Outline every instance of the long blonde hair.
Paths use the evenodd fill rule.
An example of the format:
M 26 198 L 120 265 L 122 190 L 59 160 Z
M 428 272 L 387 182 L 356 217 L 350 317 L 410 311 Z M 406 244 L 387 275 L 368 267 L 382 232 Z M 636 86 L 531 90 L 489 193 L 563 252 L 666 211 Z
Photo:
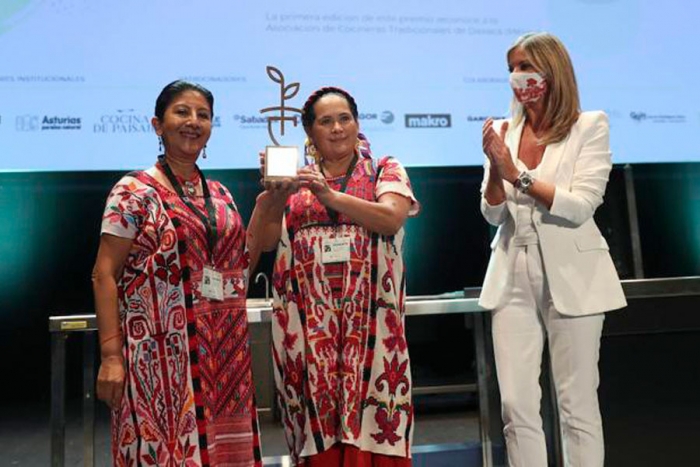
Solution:
M 580 112 L 580 103 L 576 78 L 570 57 L 564 45 L 557 37 L 545 32 L 526 33 L 517 39 L 507 52 L 507 59 L 516 48 L 521 48 L 538 72 L 543 75 L 547 83 L 548 89 L 544 99 L 544 106 L 545 112 L 542 119 L 543 134 L 539 138 L 540 144 L 550 144 L 558 142 L 564 139 L 578 119 Z M 511 111 L 515 127 L 526 117 L 523 106 L 514 97 L 511 104 Z

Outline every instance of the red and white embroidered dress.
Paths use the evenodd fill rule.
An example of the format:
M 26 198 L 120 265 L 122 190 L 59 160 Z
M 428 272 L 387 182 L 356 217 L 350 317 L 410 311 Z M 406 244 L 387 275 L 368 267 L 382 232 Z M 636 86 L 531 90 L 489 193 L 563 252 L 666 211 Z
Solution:
M 208 181 L 217 219 L 218 240 L 213 253 L 213 263 L 224 279 L 224 301 L 216 302 L 201 297 L 199 289 L 204 265 L 210 262 L 205 227 L 176 194 L 145 172 L 134 172 L 121 179 L 111 191 L 102 221 L 102 232 L 134 240 L 118 285 L 119 309 L 123 336 L 126 379 L 121 405 L 112 413 L 112 449 L 115 466 L 260 466 L 259 434 L 253 396 L 250 350 L 245 302 L 249 261 L 245 240 L 245 230 L 230 193 L 218 182 Z M 193 205 L 207 216 L 203 197 L 193 197 Z
M 384 236 L 370 232 L 340 213 L 337 225 L 332 222 L 326 209 L 309 190 L 303 189 L 289 198 L 283 222 L 282 234 L 274 267 L 273 353 L 276 383 L 286 437 L 293 459 L 321 453 L 339 442 L 353 445 L 364 451 L 395 456 L 410 457 L 413 428 L 410 366 L 404 328 L 405 273 L 402 256 L 404 229 L 392 236 Z M 372 202 L 385 193 L 396 193 L 412 200 L 410 216 L 418 214 L 419 206 L 414 197 L 406 171 L 396 159 L 384 158 L 377 163 L 365 152 L 359 158 L 347 185 L 346 193 Z M 321 244 L 324 237 L 350 237 L 350 261 L 326 264 L 321 263 Z M 344 177 L 327 179 L 331 188 L 338 190 Z M 378 166 L 381 175 L 376 179 Z

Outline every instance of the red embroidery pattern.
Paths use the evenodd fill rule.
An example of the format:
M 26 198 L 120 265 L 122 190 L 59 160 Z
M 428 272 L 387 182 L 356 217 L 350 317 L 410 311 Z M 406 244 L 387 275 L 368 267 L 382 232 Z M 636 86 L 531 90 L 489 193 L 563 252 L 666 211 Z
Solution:
M 407 402 L 406 396 L 410 387 L 410 379 L 406 376 L 408 368 L 408 358 L 400 363 L 396 353 L 391 361 L 384 359 L 384 372 L 376 379 L 375 384 L 378 390 L 382 391 L 384 387 L 388 387 L 389 400 L 380 400 L 371 396 L 367 401 L 367 405 L 376 407 L 375 419 L 381 432 L 370 435 L 380 443 L 387 442 L 393 446 L 401 439 L 396 433 L 399 427 L 402 412 L 406 413 L 409 419 L 412 415 L 410 401 Z M 397 400 L 402 401 L 397 404 Z
M 525 103 L 537 100 L 544 96 L 547 90 L 547 83 L 543 80 L 539 86 L 538 81 L 531 78 L 527 80 L 527 87 L 518 89 L 519 88 L 514 89 L 514 92 L 518 101 L 522 103 Z

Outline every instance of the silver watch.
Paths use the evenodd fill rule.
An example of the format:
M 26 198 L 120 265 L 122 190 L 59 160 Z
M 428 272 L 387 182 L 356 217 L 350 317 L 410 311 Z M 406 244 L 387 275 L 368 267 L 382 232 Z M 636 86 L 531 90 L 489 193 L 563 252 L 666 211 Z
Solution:
M 535 179 L 528 173 L 528 172 L 524 171 L 519 174 L 518 178 L 514 181 L 513 186 L 517 189 L 522 193 L 527 193 L 531 187 Z

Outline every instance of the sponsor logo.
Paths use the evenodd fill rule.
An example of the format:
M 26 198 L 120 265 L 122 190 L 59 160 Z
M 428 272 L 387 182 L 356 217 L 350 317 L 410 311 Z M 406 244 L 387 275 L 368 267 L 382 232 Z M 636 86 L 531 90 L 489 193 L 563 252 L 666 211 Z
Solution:
M 97 121 L 93 125 L 93 132 L 98 133 L 129 134 L 134 133 L 149 133 L 154 131 L 151 123 L 151 118 L 147 115 L 140 115 L 136 113 L 134 109 L 117 109 L 114 113 L 101 115 Z
M 408 128 L 451 128 L 451 114 L 405 114 L 405 126 Z
M 647 118 L 647 114 L 643 112 L 631 112 L 630 115 L 631 118 L 636 121 L 640 122 L 646 119 Z
M 467 122 L 477 122 L 477 123 L 486 121 L 487 119 L 491 118 L 494 120 L 506 119 L 508 117 L 504 116 L 484 115 L 468 115 L 467 118 Z
M 41 123 L 41 130 L 79 130 L 82 128 L 81 117 L 60 117 L 56 116 L 50 117 L 45 115 Z
M 648 121 L 654 123 L 686 123 L 686 116 L 679 114 L 648 114 L 645 112 L 640 112 L 634 111 L 630 113 L 630 118 L 635 121 L 640 123 Z
M 144 114 L 137 114 L 134 109 L 117 109 L 114 113 L 101 115 L 97 122 L 93 124 L 93 132 L 98 133 L 126 134 L 137 133 L 150 133 L 154 131 L 151 122 L 152 117 Z M 221 117 L 217 115 L 212 122 L 212 127 L 221 127 Z
M 360 113 L 358 116 L 360 121 L 370 123 L 380 122 L 386 125 L 393 123 L 395 118 L 393 112 L 386 110 L 379 113 L 373 112 Z
M 382 122 L 386 124 L 390 124 L 394 122 L 395 118 L 394 114 L 390 111 L 386 110 L 381 113 L 380 118 Z
M 234 122 L 236 122 L 240 128 L 244 129 L 261 128 L 266 128 L 268 120 L 267 117 L 262 116 L 258 115 L 251 115 L 235 114 L 233 117 Z
M 21 115 L 16 117 L 15 125 L 17 131 L 31 131 L 68 130 L 80 130 L 82 127 L 82 122 L 80 117 L 64 116 L 50 116 L 46 115 L 42 117 L 35 115 Z

